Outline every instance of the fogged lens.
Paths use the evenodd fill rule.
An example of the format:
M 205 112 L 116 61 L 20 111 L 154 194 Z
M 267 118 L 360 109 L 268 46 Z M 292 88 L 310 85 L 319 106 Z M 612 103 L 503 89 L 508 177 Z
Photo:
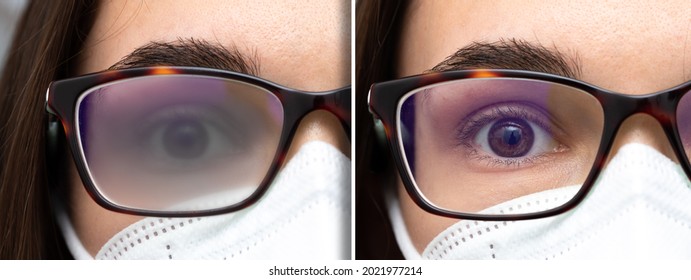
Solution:
M 691 158 L 691 91 L 689 91 L 681 98 L 677 106 L 676 113 L 677 124 L 679 136 L 681 140 L 687 159 Z
M 239 81 L 218 78 L 187 75 L 167 75 L 128 79 L 103 85 L 89 90 L 79 100 L 77 106 L 78 136 L 89 174 L 98 191 L 109 201 L 121 206 L 143 210 L 208 210 L 236 204 L 254 193 L 267 173 L 276 153 L 283 123 L 283 110 L 279 99 L 265 89 Z
M 440 208 L 461 213 L 481 213 L 489 207 L 498 208 L 503 204 L 519 198 L 523 207 L 510 206 L 496 214 L 514 214 L 544 211 L 560 206 L 572 199 L 583 183 L 594 163 L 603 129 L 604 114 L 597 100 L 587 93 L 575 88 L 543 81 L 508 78 L 484 78 L 451 81 L 420 88 L 405 95 L 399 103 L 398 120 L 398 133 L 408 171 L 414 181 L 419 194 L 430 203 Z

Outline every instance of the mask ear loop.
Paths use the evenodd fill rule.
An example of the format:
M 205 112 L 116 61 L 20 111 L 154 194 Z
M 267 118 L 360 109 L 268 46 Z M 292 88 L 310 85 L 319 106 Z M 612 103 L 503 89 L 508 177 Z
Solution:
M 400 205 L 396 191 L 390 190 L 385 192 L 384 197 L 385 195 L 386 204 L 392 229 L 394 232 L 395 239 L 404 258 L 410 260 L 418 260 L 423 258 L 414 246 L 409 234 L 405 221 L 401 212 Z

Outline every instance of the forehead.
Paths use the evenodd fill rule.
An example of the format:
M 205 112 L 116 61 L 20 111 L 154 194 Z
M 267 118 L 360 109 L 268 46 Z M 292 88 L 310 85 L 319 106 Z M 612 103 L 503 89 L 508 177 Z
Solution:
M 116 1 L 101 2 L 93 28 L 88 36 L 80 72 L 86 73 L 104 70 L 138 47 L 153 41 L 174 41 L 180 38 L 190 38 L 201 39 L 226 46 L 234 46 L 248 55 L 257 57 L 260 63 L 259 76 L 295 88 L 309 90 L 320 90 L 339 87 L 348 83 L 350 52 L 350 4 L 346 1 L 226 1 Z M 318 78 L 311 81 L 296 78 L 296 69 L 300 70 L 303 76 Z M 322 77 L 331 79 L 323 82 Z
M 689 79 L 691 64 L 690 30 L 691 24 L 691 2 L 683 1 L 552 1 L 414 1 L 407 11 L 402 37 L 405 42 L 400 45 L 401 76 L 416 74 L 431 68 L 458 49 L 474 41 L 493 42 L 505 38 L 517 38 L 545 46 L 576 57 L 580 63 L 583 80 L 609 89 L 627 93 L 643 93 L 656 91 L 679 84 Z

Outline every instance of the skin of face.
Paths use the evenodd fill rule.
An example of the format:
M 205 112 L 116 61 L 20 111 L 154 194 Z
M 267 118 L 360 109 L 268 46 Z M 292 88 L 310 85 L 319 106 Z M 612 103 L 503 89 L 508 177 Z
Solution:
M 95 23 L 88 37 L 80 62 L 79 74 L 103 71 L 137 48 L 152 41 L 170 42 L 182 38 L 193 38 L 219 44 L 227 48 L 234 46 L 240 51 L 248 55 L 256 55 L 260 65 L 259 77 L 292 88 L 308 91 L 321 91 L 339 88 L 350 84 L 350 1 L 214 1 L 116 1 L 101 2 Z M 143 217 L 116 213 L 101 208 L 88 195 L 73 167 L 71 200 L 72 208 L 72 220 L 78 235 L 88 252 L 94 255 L 110 237 Z M 318 140 L 331 144 L 350 157 L 350 144 L 344 130 L 335 116 L 323 111 L 315 111 L 306 116 L 301 122 L 288 152 L 286 163 L 302 144 L 309 141 Z
M 474 42 L 494 42 L 504 39 L 518 39 L 576 56 L 581 69 L 580 80 L 616 92 L 635 95 L 651 93 L 675 86 L 691 79 L 691 5 L 686 1 L 670 1 L 662 3 L 653 1 L 414 1 L 406 12 L 399 47 L 399 69 L 398 76 L 403 77 L 422 73 L 432 68 L 457 50 Z M 435 236 L 458 220 L 440 217 L 426 212 L 417 206 L 409 197 L 399 181 L 399 196 L 403 215 L 410 237 L 420 253 Z M 652 117 L 638 114 L 626 120 L 618 132 L 609 156 L 613 156 L 622 145 L 633 142 L 643 143 L 652 146 L 671 159 L 676 160 L 671 147 L 659 124 Z

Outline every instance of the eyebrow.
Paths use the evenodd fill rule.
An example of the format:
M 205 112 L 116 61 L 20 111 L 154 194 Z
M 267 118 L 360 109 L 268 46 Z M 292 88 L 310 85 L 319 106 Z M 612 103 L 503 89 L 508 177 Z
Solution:
M 251 75 L 258 75 L 260 68 L 259 59 L 255 52 L 248 55 L 242 52 L 234 45 L 228 48 L 222 45 L 212 43 L 202 40 L 191 38 L 179 38 L 175 41 L 167 42 L 154 41 L 140 47 L 124 57 L 108 69 L 113 70 L 140 67 L 165 66 L 185 66 L 202 67 L 233 71 Z
M 460 49 L 432 68 L 427 72 L 437 72 L 455 70 L 480 69 L 502 69 L 525 70 L 553 74 L 578 79 L 581 73 L 578 57 L 577 53 L 573 52 L 569 55 L 561 52 L 554 47 L 550 50 L 544 46 L 527 42 L 527 41 L 511 38 L 489 43 L 485 42 L 474 42 Z

